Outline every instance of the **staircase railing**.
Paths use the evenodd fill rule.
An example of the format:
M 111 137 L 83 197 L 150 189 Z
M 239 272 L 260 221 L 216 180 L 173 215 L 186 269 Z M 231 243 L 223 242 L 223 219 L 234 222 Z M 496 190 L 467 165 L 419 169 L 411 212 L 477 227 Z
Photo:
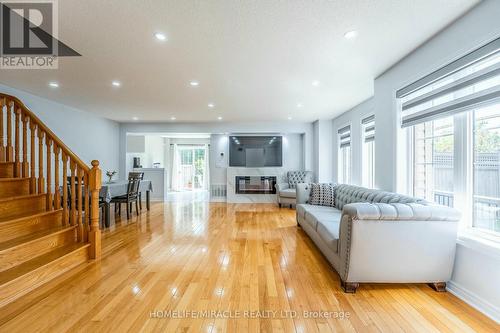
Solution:
M 90 258 L 99 258 L 101 251 L 101 241 L 99 225 L 99 193 L 101 186 L 102 174 L 97 160 L 91 161 L 91 168 L 75 154 L 30 110 L 17 97 L 0 93 L 0 162 L 6 162 L 13 163 L 14 178 L 30 178 L 30 194 L 46 194 L 47 210 L 63 209 L 63 224 L 76 226 L 78 242 L 90 242 Z M 68 180 L 70 188 L 68 192 Z

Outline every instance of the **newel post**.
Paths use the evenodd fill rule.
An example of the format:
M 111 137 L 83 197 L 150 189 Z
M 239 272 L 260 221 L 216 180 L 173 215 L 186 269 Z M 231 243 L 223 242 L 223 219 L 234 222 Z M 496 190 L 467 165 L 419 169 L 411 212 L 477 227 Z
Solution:
M 101 254 L 101 234 L 99 226 L 99 194 L 101 187 L 102 176 L 102 172 L 99 168 L 99 161 L 94 160 L 90 163 L 92 164 L 92 168 L 89 173 L 89 185 L 91 196 L 90 223 L 90 227 L 89 240 L 91 245 L 90 248 L 90 258 L 95 259 L 100 258 Z

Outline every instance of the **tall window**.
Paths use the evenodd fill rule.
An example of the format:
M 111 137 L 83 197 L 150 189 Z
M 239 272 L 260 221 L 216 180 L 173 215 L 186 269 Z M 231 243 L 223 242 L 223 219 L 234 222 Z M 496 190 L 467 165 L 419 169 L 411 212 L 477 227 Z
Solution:
M 500 236 L 500 39 L 497 39 L 398 91 L 397 95 L 401 108 L 401 116 L 402 126 L 410 131 L 412 154 L 411 158 L 412 186 L 414 195 L 440 204 L 458 207 L 464 214 L 464 221 L 470 230 Z M 461 204 L 456 204 L 459 197 Z
M 339 153 L 338 164 L 338 182 L 342 184 L 349 184 L 351 180 L 351 130 L 350 125 L 342 128 L 338 130 Z
M 413 195 L 448 206 L 453 206 L 454 202 L 453 197 L 453 180 L 454 176 L 453 149 L 454 138 L 453 125 L 453 116 L 444 118 L 415 125 L 413 129 Z
M 362 183 L 364 187 L 370 188 L 374 188 L 375 170 L 375 165 L 374 167 L 375 159 L 375 117 L 376 116 L 372 115 L 361 120 L 362 130 Z
M 473 139 L 474 143 L 473 152 L 473 226 L 477 228 L 482 229 L 500 232 L 500 123 L 500 102 L 492 106 L 473 111 Z

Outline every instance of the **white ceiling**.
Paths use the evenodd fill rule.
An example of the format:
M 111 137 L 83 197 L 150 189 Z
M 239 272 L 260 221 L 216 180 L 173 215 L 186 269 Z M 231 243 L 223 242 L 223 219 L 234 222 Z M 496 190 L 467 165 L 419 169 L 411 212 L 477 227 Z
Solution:
M 84 56 L 60 59 L 59 70 L 0 70 L 0 82 L 54 100 L 119 121 L 131 121 L 135 116 L 141 121 L 168 121 L 175 116 L 177 122 L 217 121 L 220 115 L 224 121 L 287 121 L 288 116 L 298 121 L 311 121 L 321 118 L 332 118 L 373 95 L 373 79 L 396 62 L 476 4 L 478 0 L 349 0 L 324 1 L 318 0 L 287 1 L 269 0 L 242 1 L 229 0 L 84 0 L 59 0 L 59 39 Z M 159 42 L 152 35 L 160 30 L 168 36 L 168 42 Z M 354 29 L 360 33 L 354 40 L 344 39 L 344 33 Z M 56 89 L 48 87 L 48 81 L 58 81 L 61 86 Z M 121 80 L 121 88 L 111 87 L 111 80 Z M 200 81 L 199 87 L 190 87 L 189 80 Z M 217 104 L 212 110 L 207 107 L 208 102 Z M 318 87 L 311 85 L 314 80 L 321 81 Z

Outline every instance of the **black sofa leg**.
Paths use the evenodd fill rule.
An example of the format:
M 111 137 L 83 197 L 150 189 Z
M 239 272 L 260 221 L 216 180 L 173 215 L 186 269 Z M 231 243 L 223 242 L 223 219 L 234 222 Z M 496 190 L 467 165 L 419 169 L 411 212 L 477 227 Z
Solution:
M 347 282 L 341 281 L 341 287 L 345 293 L 356 293 L 357 288 L 359 287 L 359 283 L 351 282 Z
M 429 286 L 437 292 L 446 292 L 446 282 L 438 282 L 434 283 L 428 283 Z

